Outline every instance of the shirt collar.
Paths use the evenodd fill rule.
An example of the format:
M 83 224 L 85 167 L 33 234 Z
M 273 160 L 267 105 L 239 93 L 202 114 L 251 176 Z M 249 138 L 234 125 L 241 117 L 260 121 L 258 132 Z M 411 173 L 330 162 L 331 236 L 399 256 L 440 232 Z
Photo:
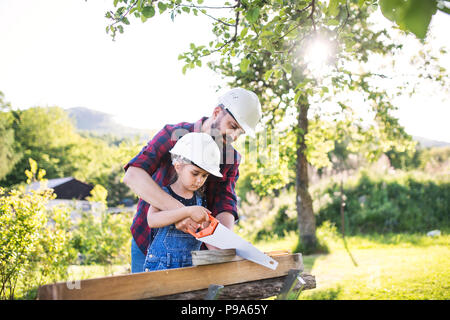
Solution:
M 201 132 L 201 129 L 204 121 L 208 119 L 208 117 L 203 117 L 194 123 L 193 132 Z

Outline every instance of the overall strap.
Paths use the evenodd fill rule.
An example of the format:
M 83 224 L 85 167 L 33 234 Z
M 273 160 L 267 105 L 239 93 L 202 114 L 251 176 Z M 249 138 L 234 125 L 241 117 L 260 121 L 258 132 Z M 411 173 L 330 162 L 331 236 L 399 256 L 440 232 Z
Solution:
M 196 192 L 195 191 L 196 205 L 198 206 L 202 206 L 203 202 L 203 198 Z

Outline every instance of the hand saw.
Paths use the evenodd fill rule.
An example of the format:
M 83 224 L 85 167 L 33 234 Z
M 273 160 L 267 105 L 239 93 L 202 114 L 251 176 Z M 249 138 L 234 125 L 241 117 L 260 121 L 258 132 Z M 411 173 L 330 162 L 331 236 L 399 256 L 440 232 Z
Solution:
M 196 233 L 190 233 L 198 240 L 221 249 L 235 249 L 238 256 L 264 266 L 273 270 L 277 269 L 278 262 L 262 252 L 229 229 L 223 225 L 215 218 L 209 215 L 210 223 L 208 227 Z

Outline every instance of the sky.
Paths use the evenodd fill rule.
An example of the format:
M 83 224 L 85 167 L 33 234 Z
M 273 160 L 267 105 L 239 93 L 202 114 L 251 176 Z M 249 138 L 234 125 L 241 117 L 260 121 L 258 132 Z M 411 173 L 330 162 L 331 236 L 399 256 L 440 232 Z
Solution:
M 228 89 L 221 77 L 204 66 L 182 74 L 183 62 L 178 60 L 178 54 L 188 50 L 190 43 L 205 44 L 214 38 L 209 28 L 211 20 L 204 16 L 192 17 L 178 16 L 173 23 L 168 15 L 156 16 L 143 24 L 137 19 L 131 19 L 131 25 L 125 27 L 125 34 L 119 34 L 114 42 L 105 31 L 108 22 L 104 16 L 106 11 L 113 8 L 112 0 L 21 0 L 0 0 L 0 89 L 14 108 L 26 108 L 36 106 L 85 107 L 113 115 L 118 122 L 127 126 L 148 129 L 160 129 L 164 124 L 184 121 L 193 122 L 204 116 L 210 115 L 219 95 Z M 398 99 L 399 108 L 397 115 L 408 133 L 436 140 L 450 142 L 450 130 L 448 126 L 450 110 L 448 93 L 425 91 L 411 98 L 403 96 Z M 450 16 L 436 15 L 432 22 L 432 30 L 438 44 L 446 44 L 450 27 Z M 450 70 L 449 55 L 443 63 Z

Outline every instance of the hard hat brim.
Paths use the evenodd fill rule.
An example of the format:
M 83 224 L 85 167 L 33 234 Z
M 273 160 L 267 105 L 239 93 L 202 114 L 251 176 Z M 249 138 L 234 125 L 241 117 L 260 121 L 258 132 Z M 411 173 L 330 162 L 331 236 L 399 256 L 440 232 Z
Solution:
M 192 160 L 188 159 L 186 160 L 188 160 L 194 165 L 204 170 L 210 174 L 214 175 L 214 176 L 222 178 L 223 176 L 220 172 L 219 170 L 213 168 L 209 168 L 205 166 L 200 165 L 196 163 L 192 162 Z M 183 155 L 176 152 L 173 152 L 173 150 L 168 151 L 172 154 L 182 156 L 183 158 Z
M 245 134 L 251 136 L 249 137 L 255 138 L 255 131 L 243 121 L 238 117 L 236 120 L 241 127 L 245 132 Z
M 217 177 L 218 177 L 222 178 L 223 176 L 220 172 L 219 170 L 211 168 L 207 168 L 206 166 L 202 166 L 197 164 L 193 164 L 195 165 L 211 174 Z

